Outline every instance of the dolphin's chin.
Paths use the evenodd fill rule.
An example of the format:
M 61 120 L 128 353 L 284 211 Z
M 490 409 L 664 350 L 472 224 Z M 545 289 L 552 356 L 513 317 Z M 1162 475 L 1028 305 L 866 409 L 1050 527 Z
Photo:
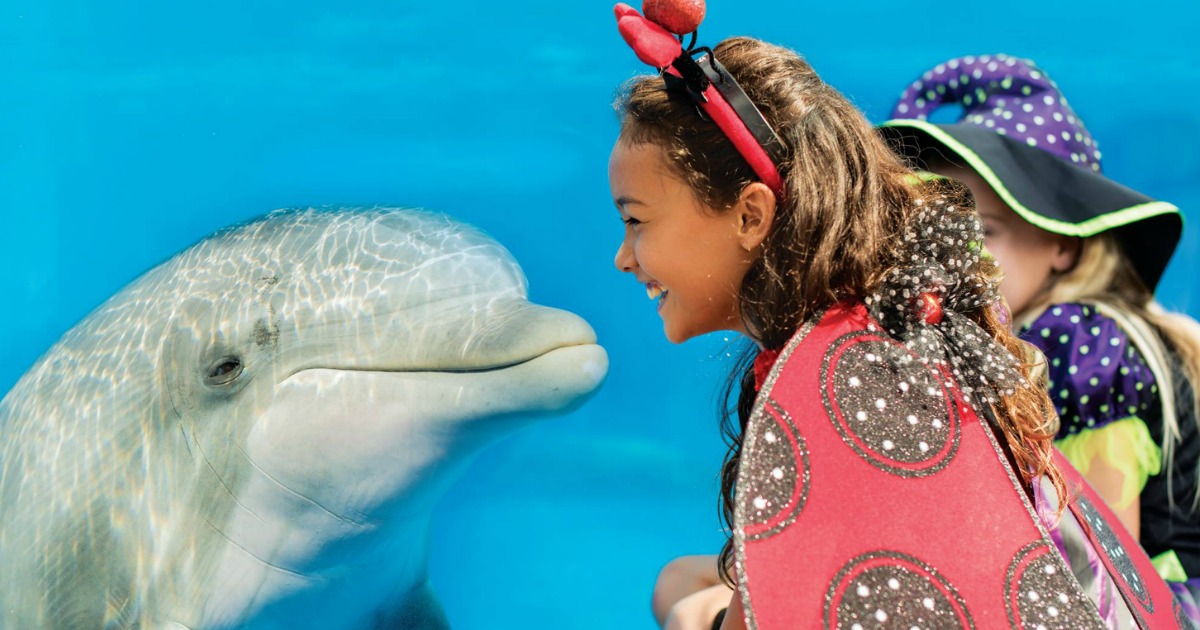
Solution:
M 557 348 L 528 361 L 498 369 L 490 370 L 481 376 L 495 375 L 505 387 L 513 386 L 522 387 L 531 394 L 525 401 L 524 413 L 563 413 L 576 408 L 588 399 L 602 383 L 607 373 L 608 365 L 607 352 L 598 344 L 585 344 Z
M 321 407 L 328 413 L 338 413 L 327 406 L 331 403 L 370 399 L 379 404 L 386 400 L 402 405 L 422 391 L 428 397 L 438 393 L 446 400 L 451 400 L 466 415 L 471 407 L 487 415 L 563 413 L 578 407 L 598 389 L 607 374 L 608 362 L 606 351 L 597 343 L 581 343 L 556 347 L 521 361 L 472 368 L 434 369 L 373 369 L 369 367 L 341 368 L 306 368 L 284 379 L 277 387 L 278 392 L 297 391 L 306 392 L 311 404 Z M 340 389 L 342 396 L 331 394 Z
M 588 400 L 601 386 L 609 366 L 606 351 L 596 343 L 559 347 L 518 364 L 475 371 L 415 372 L 320 369 L 306 369 L 281 382 L 246 438 L 246 456 L 275 484 L 288 489 L 290 495 L 303 496 L 329 513 L 377 518 L 388 506 L 403 505 L 406 512 L 425 507 L 427 489 L 439 486 L 435 479 L 450 480 L 482 446 L 535 420 L 570 412 Z M 333 485 L 329 479 L 355 480 Z

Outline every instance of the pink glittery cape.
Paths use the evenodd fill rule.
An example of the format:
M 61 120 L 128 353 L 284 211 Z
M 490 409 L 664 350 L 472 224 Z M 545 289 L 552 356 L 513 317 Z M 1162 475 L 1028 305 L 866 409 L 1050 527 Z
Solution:
M 745 431 L 736 489 L 734 538 L 740 595 L 750 630 L 869 627 L 890 628 L 1105 627 L 1092 600 L 1084 593 L 1031 504 L 1029 492 L 1011 468 L 999 441 L 964 396 L 945 366 L 927 362 L 883 331 L 862 305 L 841 304 L 805 323 L 776 359 L 761 356 L 762 387 Z M 1129 604 L 1142 627 L 1176 627 L 1172 599 L 1140 550 L 1125 550 L 1114 536 L 1099 541 L 1120 579 L 1140 585 L 1141 601 Z M 1093 528 L 1107 519 L 1086 519 Z

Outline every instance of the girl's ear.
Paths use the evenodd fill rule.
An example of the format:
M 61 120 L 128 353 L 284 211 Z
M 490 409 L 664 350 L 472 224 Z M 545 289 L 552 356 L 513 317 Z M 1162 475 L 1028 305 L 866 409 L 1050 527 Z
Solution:
M 735 206 L 735 210 L 738 221 L 738 230 L 737 237 L 743 249 L 747 251 L 753 251 L 763 243 L 769 233 L 775 217 L 776 197 L 769 187 L 760 182 L 754 182 L 744 188 Z
M 1079 237 L 1061 236 L 1058 237 L 1058 248 L 1051 262 L 1052 271 L 1060 273 L 1070 271 L 1076 264 L 1081 251 L 1082 241 Z

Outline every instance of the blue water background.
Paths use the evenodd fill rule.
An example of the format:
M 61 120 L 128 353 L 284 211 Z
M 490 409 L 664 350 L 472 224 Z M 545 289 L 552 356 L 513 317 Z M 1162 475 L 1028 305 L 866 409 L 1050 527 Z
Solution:
M 609 106 L 616 84 L 643 69 L 617 36 L 608 1 L 574 0 L 530 3 L 276 0 L 187 2 L 67 0 L 3 0 L 0 17 L 0 393 L 67 329 L 126 282 L 215 229 L 283 206 L 389 204 L 435 208 L 480 226 L 508 246 L 525 267 L 534 300 L 580 313 L 593 324 L 611 357 L 611 375 L 599 395 L 578 413 L 527 429 L 486 450 L 434 515 L 432 578 L 457 629 L 550 628 L 654 628 L 647 603 L 656 570 L 676 554 L 716 551 L 723 538 L 715 508 L 716 474 L 724 448 L 716 435 L 714 393 L 727 368 L 725 335 L 672 347 L 640 285 L 611 268 L 621 229 L 607 189 L 606 161 L 617 123 Z M 922 71 L 952 56 L 997 52 L 1031 57 L 1052 74 L 1100 142 L 1108 175 L 1150 195 L 1177 203 L 1192 220 L 1159 295 L 1165 305 L 1200 316 L 1200 108 L 1200 52 L 1195 33 L 1200 8 L 1193 0 L 1127 2 L 1076 0 L 1010 5 L 957 2 L 815 2 L 711 0 L 702 42 L 744 33 L 794 47 L 874 120 L 882 120 L 899 91 Z

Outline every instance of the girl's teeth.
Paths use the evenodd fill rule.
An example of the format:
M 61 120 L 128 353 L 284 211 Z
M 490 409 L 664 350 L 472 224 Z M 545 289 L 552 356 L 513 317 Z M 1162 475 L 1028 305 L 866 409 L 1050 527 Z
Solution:
M 662 295 L 665 291 L 661 286 L 655 285 L 647 286 L 647 293 L 648 297 L 652 300 L 656 299 Z

